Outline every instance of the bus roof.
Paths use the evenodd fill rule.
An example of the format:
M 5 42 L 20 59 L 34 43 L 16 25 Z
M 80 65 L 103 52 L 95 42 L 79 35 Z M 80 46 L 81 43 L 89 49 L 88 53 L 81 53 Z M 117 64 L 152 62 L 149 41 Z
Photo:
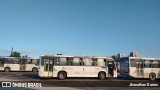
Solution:
M 41 55 L 41 57 L 72 57 L 74 56 L 64 55 Z
M 74 56 L 72 57 L 79 58 L 91 58 L 88 56 Z
M 16 58 L 20 59 L 22 57 L 3 57 L 6 58 L 12 59 Z
M 92 56 L 92 58 L 97 58 L 108 59 L 114 59 L 109 57 L 103 56 Z
M 160 60 L 160 58 L 151 58 L 139 57 L 129 57 L 129 59 L 136 59 L 149 60 Z

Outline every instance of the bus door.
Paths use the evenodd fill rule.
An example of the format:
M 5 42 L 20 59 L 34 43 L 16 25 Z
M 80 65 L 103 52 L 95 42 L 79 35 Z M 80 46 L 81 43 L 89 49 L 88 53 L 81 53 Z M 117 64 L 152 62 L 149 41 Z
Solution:
M 117 77 L 117 73 L 116 64 L 115 65 L 114 61 L 108 61 L 108 77 Z
M 0 70 L 4 70 L 4 59 L 2 58 L 0 58 Z
M 49 77 L 53 77 L 53 61 L 55 60 L 49 59 L 44 59 L 44 70 L 45 76 Z
M 136 62 L 137 68 L 136 66 L 137 72 L 137 76 L 138 78 L 142 78 L 144 75 L 144 69 L 143 60 L 139 60 Z

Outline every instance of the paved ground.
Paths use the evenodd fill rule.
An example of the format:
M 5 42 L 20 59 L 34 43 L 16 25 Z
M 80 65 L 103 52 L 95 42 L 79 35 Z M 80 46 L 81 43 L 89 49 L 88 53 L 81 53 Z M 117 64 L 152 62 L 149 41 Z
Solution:
M 136 89 L 137 90 L 151 90 L 149 89 L 155 90 L 159 90 L 160 88 L 158 87 L 124 87 L 129 85 L 129 83 L 134 83 L 138 84 L 141 83 L 143 84 L 148 83 L 152 84 L 158 83 L 159 85 L 160 81 L 160 80 L 156 80 L 155 82 L 152 82 L 147 79 L 133 79 L 133 80 L 122 78 L 124 77 L 113 78 L 115 79 L 109 79 L 103 80 L 103 81 L 96 78 L 68 78 L 64 80 L 58 80 L 57 78 L 47 79 L 39 78 L 37 73 L 29 72 L 0 72 L 0 81 L 9 81 L 16 82 L 14 81 L 27 82 L 36 82 L 41 83 L 43 84 L 41 85 L 46 87 L 36 88 L 0 88 L 0 90 L 19 90 L 65 90 L 63 89 L 68 90 L 115 90 L 119 89 L 130 90 Z

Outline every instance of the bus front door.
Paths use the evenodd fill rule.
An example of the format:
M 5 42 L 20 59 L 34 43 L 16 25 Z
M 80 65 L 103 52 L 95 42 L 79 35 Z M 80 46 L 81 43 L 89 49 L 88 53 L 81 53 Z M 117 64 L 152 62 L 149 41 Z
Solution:
M 138 61 L 136 62 L 137 66 L 137 77 L 139 78 L 143 78 L 144 74 L 144 70 L 143 65 L 144 67 L 143 62 L 141 59 L 140 61 Z
M 44 59 L 44 71 L 45 77 L 53 77 L 53 60 L 49 59 Z
M 117 77 L 117 70 L 115 62 L 111 61 L 108 61 L 108 77 Z
M 112 61 L 108 61 L 108 77 L 113 77 L 114 73 L 113 61 L 112 63 Z

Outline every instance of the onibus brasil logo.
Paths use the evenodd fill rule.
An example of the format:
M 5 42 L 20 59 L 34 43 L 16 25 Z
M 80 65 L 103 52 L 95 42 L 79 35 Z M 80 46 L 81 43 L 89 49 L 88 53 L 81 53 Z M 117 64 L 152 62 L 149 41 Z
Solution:
M 22 82 L 2 82 L 2 87 L 42 87 L 42 84 L 40 83 L 36 83 Z

